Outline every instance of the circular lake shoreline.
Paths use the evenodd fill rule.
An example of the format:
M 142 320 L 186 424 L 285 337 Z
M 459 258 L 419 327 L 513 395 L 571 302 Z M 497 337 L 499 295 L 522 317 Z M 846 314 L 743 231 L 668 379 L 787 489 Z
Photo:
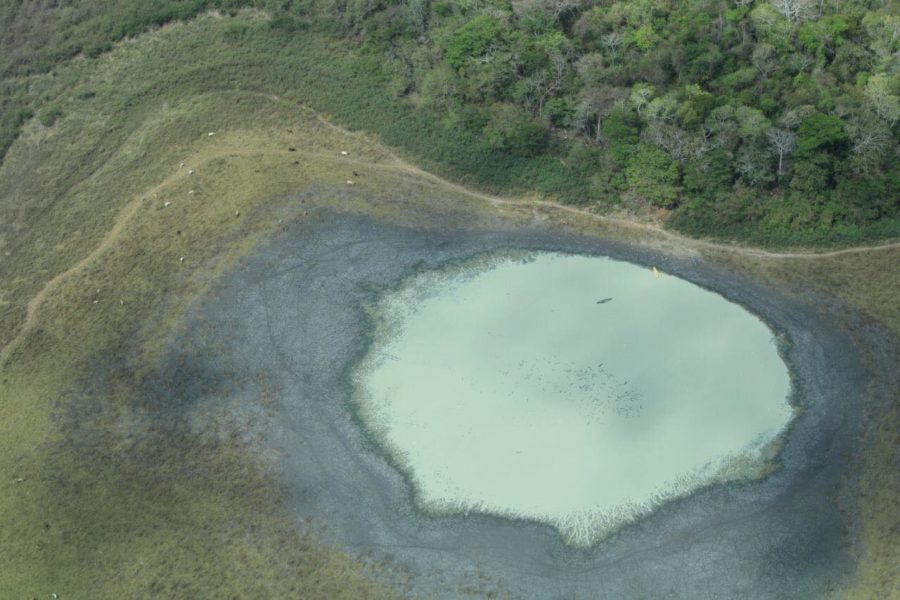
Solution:
M 273 392 L 263 451 L 278 451 L 277 467 L 298 516 L 322 527 L 326 538 L 356 555 L 398 565 L 382 575 L 411 595 L 441 598 L 467 597 L 464 586 L 477 584 L 477 595 L 500 594 L 529 598 L 590 597 L 779 597 L 814 598 L 839 585 L 853 570 L 843 539 L 846 524 L 832 494 L 850 474 L 849 461 L 859 443 L 856 434 L 868 374 L 852 341 L 827 314 L 819 314 L 819 297 L 791 297 L 698 259 L 672 256 L 646 248 L 556 231 L 540 226 L 495 226 L 489 229 L 468 228 L 462 219 L 430 229 L 395 226 L 365 218 L 321 211 L 315 224 L 295 224 L 218 280 L 209 293 L 194 306 L 184 328 L 171 340 L 173 356 L 186 347 L 195 348 L 194 377 L 231 371 L 243 385 L 214 401 L 245 408 L 259 392 L 259 379 Z M 787 428 L 777 460 L 779 468 L 757 481 L 708 485 L 683 498 L 667 502 L 648 515 L 587 549 L 566 546 L 551 527 L 531 521 L 481 515 L 431 516 L 416 509 L 409 484 L 361 428 L 353 409 L 353 369 L 365 357 L 374 337 L 365 307 L 412 274 L 464 261 L 476 255 L 511 248 L 609 257 L 649 267 L 653 265 L 740 305 L 775 331 L 793 383 L 792 405 L 803 408 Z
M 431 515 L 483 513 L 549 523 L 573 546 L 589 546 L 625 524 L 636 521 L 664 503 L 711 484 L 752 479 L 771 468 L 773 445 L 792 417 L 790 380 L 770 329 L 754 315 L 719 296 L 680 279 L 606 257 L 556 253 L 503 251 L 478 256 L 464 263 L 412 275 L 397 289 L 383 294 L 371 311 L 378 335 L 356 371 L 356 409 L 365 429 L 409 480 L 419 508 Z

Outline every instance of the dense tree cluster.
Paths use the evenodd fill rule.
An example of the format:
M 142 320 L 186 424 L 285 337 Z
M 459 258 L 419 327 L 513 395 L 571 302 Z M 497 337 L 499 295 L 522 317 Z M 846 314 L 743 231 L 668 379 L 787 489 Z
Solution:
M 455 126 L 482 136 L 493 147 L 514 154 L 592 154 L 593 172 L 591 183 L 598 197 L 619 198 L 675 209 L 680 225 L 706 232 L 752 221 L 764 228 L 810 229 L 863 224 L 899 215 L 900 179 L 897 126 L 900 113 L 900 16 L 894 3 L 860 0 L 701 0 L 686 2 L 662 0 L 466 0 L 458 3 L 445 0 L 346 0 L 323 9 L 325 18 L 336 19 L 343 35 L 358 42 L 366 52 L 383 53 L 394 78 L 394 92 Z

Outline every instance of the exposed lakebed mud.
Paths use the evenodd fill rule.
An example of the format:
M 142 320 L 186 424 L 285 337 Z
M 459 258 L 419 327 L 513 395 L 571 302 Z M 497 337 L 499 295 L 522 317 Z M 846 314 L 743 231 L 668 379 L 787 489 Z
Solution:
M 543 225 L 526 226 L 496 222 L 490 228 L 469 227 L 455 218 L 436 227 L 403 227 L 357 216 L 322 211 L 282 232 L 217 281 L 193 309 L 183 328 L 172 339 L 171 354 L 182 357 L 179 369 L 198 379 L 228 376 L 229 385 L 189 394 L 193 410 L 218 406 L 246 415 L 266 414 L 259 444 L 283 481 L 298 516 L 322 528 L 325 537 L 355 555 L 390 564 L 383 576 L 413 597 L 444 598 L 480 596 L 538 598 L 817 598 L 841 584 L 853 569 L 846 538 L 848 524 L 839 507 L 840 488 L 850 474 L 869 375 L 857 346 L 815 297 L 794 297 L 735 275 L 703 259 L 668 256 L 647 248 L 566 233 Z M 414 273 L 462 262 L 484 253 L 508 250 L 544 251 L 606 256 L 664 270 L 722 295 L 760 317 L 783 339 L 782 350 L 793 376 L 793 401 L 801 410 L 788 429 L 773 474 L 750 482 L 713 485 L 668 504 L 588 548 L 569 547 L 548 525 L 483 515 L 433 516 L 417 510 L 408 482 L 364 431 L 354 413 L 352 373 L 371 345 L 373 326 L 365 308 Z M 186 390 L 172 389 L 171 393 L 187 401 Z M 161 374 L 160 381 L 185 381 Z

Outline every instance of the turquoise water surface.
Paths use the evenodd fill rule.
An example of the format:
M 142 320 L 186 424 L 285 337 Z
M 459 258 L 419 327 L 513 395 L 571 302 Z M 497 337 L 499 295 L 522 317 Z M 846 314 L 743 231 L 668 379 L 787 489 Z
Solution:
M 771 329 L 740 306 L 684 280 L 634 265 L 605 258 L 553 253 L 519 253 L 483 257 L 463 265 L 415 275 L 398 290 L 384 295 L 372 311 L 377 326 L 373 345 L 354 375 L 360 420 L 412 482 L 420 507 L 436 513 L 477 512 L 541 521 L 556 527 L 569 544 L 586 545 L 664 502 L 711 482 L 756 477 L 771 457 L 775 439 L 792 417 L 789 371 L 778 353 Z

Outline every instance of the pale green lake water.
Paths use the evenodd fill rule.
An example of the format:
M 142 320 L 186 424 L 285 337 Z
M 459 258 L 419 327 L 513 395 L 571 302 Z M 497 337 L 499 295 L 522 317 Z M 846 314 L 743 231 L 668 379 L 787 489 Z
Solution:
M 570 544 L 586 545 L 662 503 L 705 484 L 757 476 L 771 457 L 773 442 L 791 418 L 789 374 L 767 325 L 741 307 L 682 279 L 611 259 L 551 253 L 531 253 L 483 258 L 461 266 L 412 276 L 400 290 L 385 295 L 372 311 L 378 325 L 372 348 L 355 373 L 358 407 L 363 423 L 412 481 L 420 507 L 436 513 L 479 512 L 535 520 L 554 525 Z

